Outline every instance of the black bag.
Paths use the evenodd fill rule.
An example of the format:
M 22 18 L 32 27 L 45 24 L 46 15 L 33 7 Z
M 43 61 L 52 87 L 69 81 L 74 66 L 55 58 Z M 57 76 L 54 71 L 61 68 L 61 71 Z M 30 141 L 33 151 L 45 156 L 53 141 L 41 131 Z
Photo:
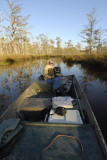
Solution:
M 59 115 L 64 116 L 66 113 L 66 109 L 63 107 L 57 107 L 55 113 Z
M 62 75 L 61 72 L 61 68 L 59 67 L 54 67 L 55 76 L 61 76 Z
M 44 80 L 44 76 L 42 75 L 40 75 L 39 79 L 42 80 Z

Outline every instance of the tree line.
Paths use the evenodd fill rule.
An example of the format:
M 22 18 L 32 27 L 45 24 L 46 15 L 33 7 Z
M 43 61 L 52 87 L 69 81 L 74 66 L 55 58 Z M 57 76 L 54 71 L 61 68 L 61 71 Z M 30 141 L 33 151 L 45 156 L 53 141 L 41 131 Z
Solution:
M 90 54 L 91 54 L 93 50 L 97 51 L 97 53 L 102 53 L 105 49 L 107 53 L 107 31 L 106 29 L 96 28 L 96 26 L 98 22 L 97 18 L 95 17 L 95 13 L 96 9 L 94 7 L 91 12 L 87 14 L 88 24 L 84 26 L 84 28 L 80 33 L 79 35 L 82 37 L 84 43 L 85 42 L 87 43 L 87 47 L 86 48 Z
M 84 26 L 84 29 L 80 32 L 79 36 L 81 36 L 83 40 L 83 41 L 87 43 L 87 46 L 83 51 L 81 43 L 78 43 L 75 47 L 73 44 L 71 40 L 69 40 L 62 45 L 62 41 L 60 37 L 56 37 L 56 39 L 54 40 L 47 37 L 49 36 L 42 34 L 38 35 L 35 39 L 29 38 L 29 31 L 27 27 L 28 26 L 28 22 L 27 22 L 30 16 L 31 15 L 26 15 L 28 16 L 24 17 L 21 12 L 22 10 L 22 5 L 20 4 L 16 4 L 17 0 L 11 1 L 10 3 L 10 0 L 6 0 L 8 4 L 8 6 L 9 12 L 5 11 L 6 15 L 5 21 L 6 20 L 8 22 L 8 26 L 4 26 L 3 22 L 3 18 L 1 12 L 0 15 L 1 28 L 0 31 L 0 54 L 6 55 L 6 54 L 27 55 L 41 55 L 39 56 L 46 55 L 65 55 L 78 54 L 83 53 L 83 52 L 92 54 L 93 52 L 102 53 L 107 53 L 107 39 L 106 30 L 98 29 L 96 29 L 97 20 L 95 17 L 95 9 L 91 9 L 93 10 L 88 14 L 87 13 L 88 24 Z

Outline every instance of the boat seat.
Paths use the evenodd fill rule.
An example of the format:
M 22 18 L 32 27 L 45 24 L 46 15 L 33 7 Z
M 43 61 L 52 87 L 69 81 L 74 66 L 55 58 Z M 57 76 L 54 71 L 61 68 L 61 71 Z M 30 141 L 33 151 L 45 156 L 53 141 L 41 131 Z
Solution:
M 52 90 L 52 84 L 45 83 L 47 82 L 44 80 L 39 80 L 39 82 L 38 82 L 40 87 L 45 91 L 47 92 L 48 91 Z
M 18 107 L 17 112 L 20 118 L 24 120 L 31 121 L 40 121 L 44 119 L 45 118 L 44 115 L 45 117 L 45 112 L 48 108 L 49 111 L 49 106 L 50 108 L 52 101 L 51 103 L 51 98 L 26 98 L 19 108 Z
M 46 81 L 41 79 L 39 79 L 39 82 L 38 82 L 40 86 L 43 90 L 47 92 L 48 91 L 52 90 L 52 84 L 46 83 Z M 65 80 L 61 80 L 60 87 L 61 87 L 67 82 Z
M 19 110 L 34 111 L 40 111 L 47 107 L 51 105 L 51 98 L 29 98 L 29 97 L 24 100 L 24 101 L 18 109 Z

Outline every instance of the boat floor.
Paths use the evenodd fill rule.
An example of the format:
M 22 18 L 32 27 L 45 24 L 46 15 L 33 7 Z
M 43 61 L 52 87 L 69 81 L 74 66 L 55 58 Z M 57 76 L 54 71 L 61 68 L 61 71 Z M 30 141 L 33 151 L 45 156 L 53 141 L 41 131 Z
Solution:
M 8 160 L 12 159 L 17 160 L 31 160 L 29 159 L 36 160 L 40 160 L 41 158 L 42 151 L 50 144 L 55 137 L 55 136 L 60 134 L 78 137 L 83 146 L 84 160 L 104 160 L 104 158 L 101 150 L 99 146 L 99 143 L 96 137 L 93 126 L 91 125 L 79 125 L 59 124 L 53 124 L 33 123 L 25 123 L 24 128 L 18 136 L 13 148 L 10 153 L 8 157 L 3 158 L 3 160 Z M 45 153 L 43 159 L 45 160 L 49 160 L 53 159 L 58 160 L 67 160 L 69 159 L 78 160 L 82 159 L 81 146 L 76 139 L 72 138 L 64 137 L 59 137 Z

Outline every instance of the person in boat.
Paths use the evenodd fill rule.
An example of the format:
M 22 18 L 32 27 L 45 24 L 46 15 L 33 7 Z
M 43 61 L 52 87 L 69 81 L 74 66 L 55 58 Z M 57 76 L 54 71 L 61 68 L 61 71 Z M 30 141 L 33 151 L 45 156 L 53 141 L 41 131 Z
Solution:
M 47 83 L 49 83 L 53 84 L 53 92 L 55 93 L 57 89 L 58 89 L 60 85 L 61 78 L 60 74 L 59 76 L 55 76 L 54 62 L 51 60 L 50 59 L 49 64 L 46 65 L 44 69 L 44 79 L 45 79 Z

